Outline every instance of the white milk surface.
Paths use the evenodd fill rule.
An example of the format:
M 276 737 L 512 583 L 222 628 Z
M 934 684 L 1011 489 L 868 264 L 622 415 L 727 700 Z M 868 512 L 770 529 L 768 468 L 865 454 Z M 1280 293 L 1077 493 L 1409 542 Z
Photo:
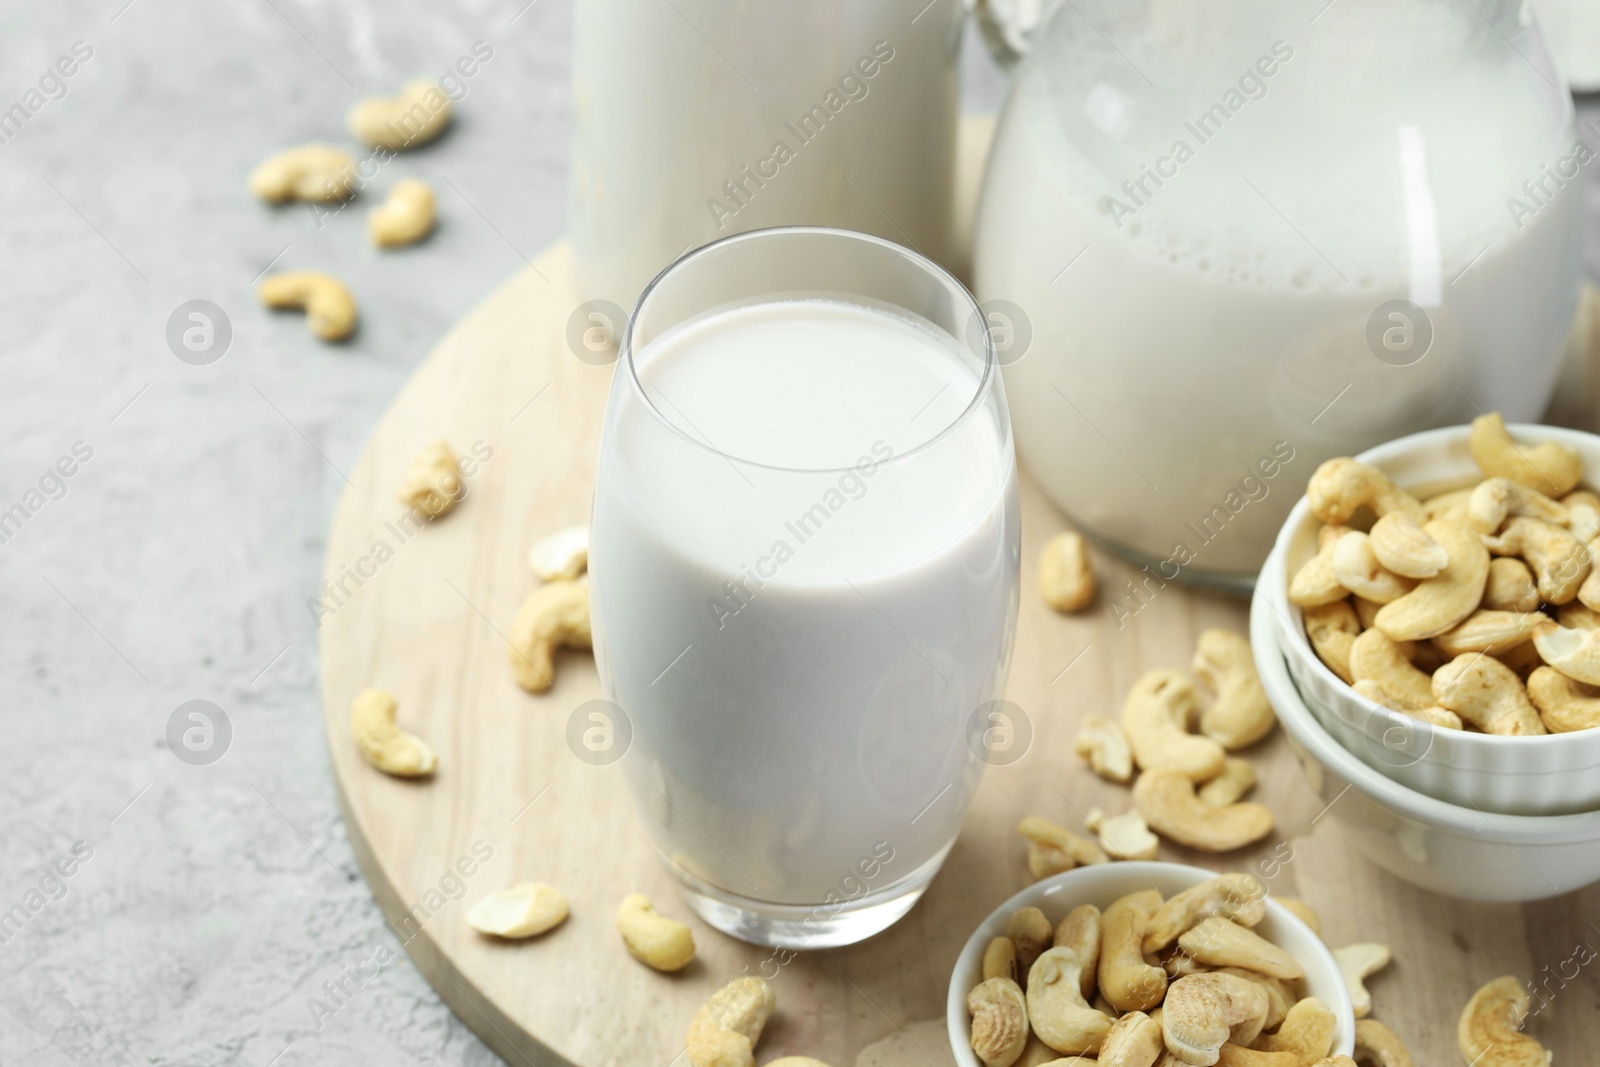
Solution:
M 1208 6 L 1170 5 L 1157 31 L 1107 22 L 1094 29 L 1066 7 L 1019 78 L 998 135 L 978 222 L 974 285 L 981 299 L 1015 301 L 1032 321 L 1032 348 L 1005 370 L 1020 458 L 1055 503 L 1092 531 L 1158 559 L 1168 580 L 1182 567 L 1253 575 L 1287 512 L 1320 460 L 1498 407 L 1509 419 L 1537 417 L 1549 393 L 1576 302 L 1580 232 L 1569 106 L 1472 8 L 1398 0 L 1387 6 L 1363 1 L 1331 6 L 1316 25 L 1221 27 Z M 1397 298 L 1425 308 L 1435 329 L 1431 351 L 1408 367 L 1379 360 L 1366 339 L 1374 310 Z M 1099 30 L 1113 37 L 1124 55 L 1109 53 Z
M 649 410 L 621 364 L 608 413 L 593 518 L 590 569 L 597 655 L 608 696 L 628 713 L 635 737 L 624 764 L 649 829 L 663 852 L 701 880 L 735 895 L 776 903 L 825 905 L 884 889 L 939 859 L 954 837 L 980 770 L 967 745 L 966 722 L 1003 684 L 1017 605 L 1017 494 L 1011 442 L 990 394 L 969 411 L 980 384 L 971 355 L 932 326 L 875 309 L 825 300 L 798 300 L 717 311 L 653 339 L 636 358 Z

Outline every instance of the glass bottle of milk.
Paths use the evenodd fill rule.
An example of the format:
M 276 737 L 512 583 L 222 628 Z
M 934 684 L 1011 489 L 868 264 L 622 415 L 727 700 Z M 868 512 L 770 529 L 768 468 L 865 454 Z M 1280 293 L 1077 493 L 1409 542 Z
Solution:
M 1032 346 L 1005 369 L 1019 456 L 1049 497 L 1084 529 L 1147 567 L 1111 609 L 1124 619 L 1172 580 L 1242 587 L 1258 569 L 1282 520 L 1320 460 L 1498 408 L 1510 419 L 1536 420 L 1548 401 L 1580 288 L 1580 170 L 1594 155 L 1575 135 L 1573 104 L 1525 4 L 1511 0 L 1078 0 L 1055 8 L 1018 69 L 992 154 L 976 230 L 975 290 L 982 301 L 1009 300 L 1031 321 Z
M 793 224 L 836 226 L 876 234 L 948 264 L 952 247 L 956 141 L 959 113 L 958 56 L 965 11 L 960 0 L 583 0 L 574 7 L 574 127 L 571 226 L 581 285 L 587 296 L 630 308 L 647 282 L 683 252 L 717 239 L 760 228 Z

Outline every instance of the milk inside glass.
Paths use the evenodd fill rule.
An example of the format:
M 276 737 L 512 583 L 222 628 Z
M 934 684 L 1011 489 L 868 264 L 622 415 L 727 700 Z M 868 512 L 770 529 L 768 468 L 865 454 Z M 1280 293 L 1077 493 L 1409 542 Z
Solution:
M 574 9 L 574 128 L 571 228 L 582 287 L 587 294 L 628 307 L 651 278 L 687 249 L 733 234 L 784 224 L 830 225 L 880 235 L 947 263 L 952 249 L 956 138 L 959 113 L 957 61 L 965 10 L 957 0 L 806 0 L 582 0 Z
M 1551 51 L 1559 68 L 1574 90 L 1582 92 L 1600 91 L 1600 4 L 1592 0 L 1537 0 L 1534 4 Z
M 1230 1 L 1216 5 L 1088 2 L 1060 10 L 1021 69 L 996 141 L 978 223 L 974 284 L 980 298 L 1013 300 L 1032 321 L 1031 349 L 1005 372 L 1020 456 L 1050 499 L 1092 532 L 1145 558 L 1150 568 L 1137 593 L 1113 594 L 1126 617 L 1173 577 L 1253 575 L 1283 518 L 1319 461 L 1427 427 L 1470 419 L 1480 407 L 1534 420 L 1546 404 L 1578 292 L 1579 188 L 1570 102 L 1470 6 L 1407 0 L 1331 4 L 1312 27 L 1297 6 Z M 1381 304 L 1406 299 L 1426 310 L 1434 336 L 1426 354 L 1376 355 L 1368 336 Z
M 901 311 L 833 298 L 802 296 L 718 309 L 665 331 L 636 355 L 637 384 L 618 367 L 597 483 L 590 568 L 597 658 L 608 695 L 631 717 L 635 742 L 623 764 L 650 833 L 668 861 L 693 881 L 738 898 L 827 909 L 932 873 L 953 840 L 981 770 L 966 735 L 970 718 L 1003 687 L 1017 604 L 1018 489 L 1003 405 L 977 402 L 981 369 L 952 337 Z

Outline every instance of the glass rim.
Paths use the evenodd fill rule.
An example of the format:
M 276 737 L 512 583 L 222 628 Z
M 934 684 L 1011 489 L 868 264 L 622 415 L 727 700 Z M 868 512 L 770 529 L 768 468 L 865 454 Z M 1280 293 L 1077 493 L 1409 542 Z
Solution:
M 835 227 L 807 225 L 787 225 L 750 230 L 714 240 L 683 253 L 660 271 L 643 289 L 626 324 L 620 348 L 621 359 L 626 367 L 630 386 L 650 414 L 674 434 L 694 446 L 735 464 L 787 474 L 841 474 L 858 469 L 856 464 L 837 467 L 793 467 L 761 462 L 730 454 L 692 436 L 660 410 L 646 392 L 638 374 L 634 340 L 635 327 L 652 295 L 665 280 L 691 261 L 733 244 L 784 236 L 818 235 L 875 245 L 894 254 L 953 289 L 976 322 L 981 324 L 983 369 L 969 403 L 937 433 L 912 448 L 877 463 L 878 468 L 892 466 L 924 452 L 955 433 L 971 419 L 993 390 L 999 360 L 992 335 L 981 307 L 969 288 L 944 267 L 917 251 L 872 234 Z M 969 342 L 934 324 L 970 352 Z

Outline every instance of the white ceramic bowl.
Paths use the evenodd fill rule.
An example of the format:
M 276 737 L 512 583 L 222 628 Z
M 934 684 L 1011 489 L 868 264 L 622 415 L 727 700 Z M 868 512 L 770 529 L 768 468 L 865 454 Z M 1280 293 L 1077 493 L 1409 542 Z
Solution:
M 1564 894 L 1600 880 L 1600 812 L 1535 817 L 1487 813 L 1466 805 L 1452 805 L 1405 787 L 1345 750 L 1314 716 L 1292 681 L 1279 640 L 1281 627 L 1267 589 L 1260 588 L 1251 607 L 1250 631 L 1258 674 L 1309 784 L 1328 806 L 1327 815 L 1340 825 L 1353 845 L 1375 863 L 1411 884 L 1452 897 L 1499 902 L 1529 901 Z
M 983 1067 L 970 1047 L 970 1019 L 966 1006 L 967 995 L 982 979 L 982 956 L 990 939 L 1003 934 L 1013 912 L 1025 907 L 1038 907 L 1055 925 L 1073 908 L 1087 902 L 1103 909 L 1125 895 L 1154 888 L 1167 897 L 1218 875 L 1214 870 L 1163 862 L 1118 862 L 1082 867 L 1036 882 L 1003 903 L 975 930 L 959 956 L 952 975 L 947 1008 L 949 1035 L 955 1057 L 961 1067 Z M 1334 1012 L 1338 1022 L 1333 1053 L 1349 1055 L 1353 1048 L 1354 1014 L 1348 991 L 1331 954 L 1321 940 L 1295 916 L 1269 897 L 1266 917 L 1256 930 L 1291 954 L 1306 968 L 1305 993 L 1323 1000 Z
M 1266 593 L 1289 669 L 1301 697 L 1328 732 L 1361 761 L 1396 782 L 1447 803 L 1514 815 L 1553 815 L 1600 810 L 1600 729 L 1535 737 L 1504 737 L 1435 728 L 1383 708 L 1353 691 L 1318 658 L 1306 637 L 1301 609 L 1287 601 L 1287 581 L 1315 551 L 1316 531 L 1320 525 L 1303 496 L 1291 513 L 1264 568 L 1258 592 Z M 1467 426 L 1434 430 L 1405 437 L 1360 454 L 1356 459 L 1384 470 L 1399 486 L 1435 490 L 1442 485 L 1465 485 L 1481 477 L 1468 452 Z M 1555 439 L 1576 449 L 1595 480 L 1600 480 L 1600 436 L 1545 426 L 1515 425 L 1508 428 L 1519 441 L 1534 443 Z

